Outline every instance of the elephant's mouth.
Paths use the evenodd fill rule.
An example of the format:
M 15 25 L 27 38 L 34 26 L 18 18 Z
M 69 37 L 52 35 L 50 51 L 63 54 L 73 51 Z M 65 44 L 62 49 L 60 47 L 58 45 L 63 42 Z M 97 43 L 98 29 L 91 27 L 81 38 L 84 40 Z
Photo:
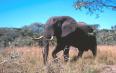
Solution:
M 45 37 L 46 39 L 51 40 L 53 39 L 53 36 L 49 36 Z
M 45 36 L 45 38 L 50 39 L 51 37 L 52 36 L 49 35 Z

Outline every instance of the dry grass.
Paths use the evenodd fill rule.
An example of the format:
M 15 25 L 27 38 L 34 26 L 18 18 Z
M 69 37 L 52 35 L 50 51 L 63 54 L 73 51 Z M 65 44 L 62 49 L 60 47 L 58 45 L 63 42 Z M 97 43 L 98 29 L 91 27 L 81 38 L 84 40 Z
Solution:
M 51 58 L 51 53 L 52 49 L 50 50 L 49 57 L 49 61 L 47 66 L 45 66 L 43 65 L 42 50 L 40 47 L 16 47 L 4 49 L 0 54 L 0 73 L 100 73 L 100 72 L 106 64 L 107 65 L 115 65 L 116 63 L 116 46 L 98 46 L 97 55 L 97 57 L 95 58 L 93 58 L 92 54 L 89 50 L 89 52 L 85 52 L 82 58 L 75 62 L 71 62 L 65 63 L 63 61 L 62 52 L 58 53 L 58 57 L 60 58 L 57 63 L 54 63 L 52 57 Z M 76 51 L 76 49 L 71 47 L 70 56 L 71 58 L 75 56 L 75 54 L 76 56 L 78 51 Z M 51 47 L 49 48 L 54 48 L 52 47 Z

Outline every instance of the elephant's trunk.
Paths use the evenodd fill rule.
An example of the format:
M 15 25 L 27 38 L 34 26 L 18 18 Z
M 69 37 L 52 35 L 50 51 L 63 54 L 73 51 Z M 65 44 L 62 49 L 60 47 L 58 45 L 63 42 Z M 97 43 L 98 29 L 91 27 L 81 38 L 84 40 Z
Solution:
M 44 36 L 41 36 L 37 38 L 33 38 L 31 39 L 38 40 L 43 39 L 43 38 L 47 40 L 53 40 L 53 36 L 52 35 L 49 39 Z
M 53 36 L 52 35 L 50 39 L 49 39 L 44 36 L 40 36 L 39 38 L 33 38 L 37 40 L 43 39 L 43 42 L 44 48 L 42 49 L 43 59 L 45 66 L 47 64 L 47 60 L 49 51 L 49 41 L 52 40 L 53 40 Z
M 49 51 L 49 40 L 44 39 L 43 41 L 44 47 L 42 50 L 43 58 L 45 66 L 47 64 L 47 60 Z

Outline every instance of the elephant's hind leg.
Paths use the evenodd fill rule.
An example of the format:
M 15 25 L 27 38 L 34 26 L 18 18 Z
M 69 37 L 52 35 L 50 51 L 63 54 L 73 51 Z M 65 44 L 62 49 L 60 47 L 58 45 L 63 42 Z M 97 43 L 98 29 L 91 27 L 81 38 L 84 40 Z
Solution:
M 92 52 L 94 57 L 96 57 L 97 51 L 97 47 L 95 47 L 91 49 Z
M 73 61 L 77 61 L 78 59 L 82 57 L 84 51 L 83 50 L 79 50 L 78 56 L 75 56 L 73 59 Z

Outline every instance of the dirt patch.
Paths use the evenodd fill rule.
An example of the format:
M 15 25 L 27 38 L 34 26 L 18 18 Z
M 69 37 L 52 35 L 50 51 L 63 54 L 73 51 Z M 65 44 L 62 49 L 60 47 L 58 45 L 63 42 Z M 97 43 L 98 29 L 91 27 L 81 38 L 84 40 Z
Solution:
M 116 73 L 116 65 L 109 65 L 105 66 L 102 68 L 100 73 Z

